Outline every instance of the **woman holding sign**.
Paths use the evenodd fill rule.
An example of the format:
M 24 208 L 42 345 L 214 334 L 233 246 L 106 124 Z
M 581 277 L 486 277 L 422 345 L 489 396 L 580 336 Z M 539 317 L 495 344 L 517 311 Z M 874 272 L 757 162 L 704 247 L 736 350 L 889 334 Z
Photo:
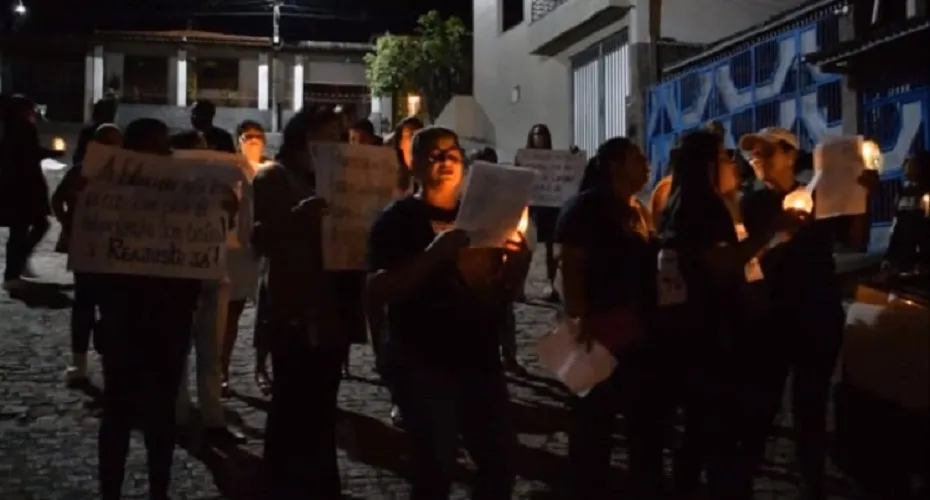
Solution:
M 530 211 L 530 216 L 535 223 L 538 241 L 545 245 L 546 273 L 549 286 L 546 293 L 546 299 L 552 302 L 560 302 L 560 297 L 555 285 L 555 280 L 558 270 L 558 260 L 553 244 L 556 220 L 559 214 L 559 208 L 531 206 Z M 526 149 L 552 149 L 552 141 L 551 134 L 547 126 L 543 124 L 537 124 L 532 127 L 527 135 Z
M 327 202 L 317 196 L 315 170 L 308 146 L 309 142 L 338 142 L 341 133 L 339 116 L 330 109 L 304 109 L 297 113 L 285 127 L 277 163 L 258 172 L 254 182 L 254 216 L 253 247 L 266 261 L 265 286 L 270 348 L 273 366 L 272 399 L 267 421 L 264 459 L 266 468 L 266 498 L 314 498 L 324 500 L 341 498 L 341 487 L 337 461 L 335 428 L 337 397 L 341 377 L 340 370 L 349 347 L 340 313 L 343 300 L 361 300 L 361 296 L 348 298 L 335 295 L 331 274 L 323 270 L 322 225 Z
M 96 289 L 101 318 L 95 333 L 97 345 L 102 354 L 102 365 L 105 390 L 99 438 L 99 477 L 102 500 L 117 500 L 121 499 L 125 463 L 132 429 L 140 423 L 144 434 L 148 461 L 150 499 L 168 499 L 170 473 L 176 440 L 175 408 L 183 367 L 191 337 L 192 320 L 201 288 L 200 280 L 123 274 L 102 274 L 97 276 Z M 167 125 L 157 120 L 145 118 L 134 121 L 126 128 L 123 145 L 125 149 L 149 155 L 169 156 L 171 152 Z

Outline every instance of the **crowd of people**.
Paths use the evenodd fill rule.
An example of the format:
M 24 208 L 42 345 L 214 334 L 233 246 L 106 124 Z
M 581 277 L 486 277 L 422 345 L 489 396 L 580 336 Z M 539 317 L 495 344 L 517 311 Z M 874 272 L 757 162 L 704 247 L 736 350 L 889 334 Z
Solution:
M 208 441 L 223 445 L 244 439 L 223 420 L 222 398 L 229 395 L 230 358 L 246 303 L 254 299 L 257 309 L 254 339 L 255 384 L 271 399 L 265 434 L 263 499 L 342 498 L 335 435 L 337 395 L 352 343 L 370 342 L 393 404 L 390 418 L 404 429 L 413 448 L 412 499 L 433 500 L 449 497 L 460 444 L 475 464 L 474 499 L 510 499 L 513 491 L 516 433 L 510 422 L 506 370 L 517 366 L 513 304 L 521 299 L 535 240 L 544 244 L 548 285 L 543 296 L 580 324 L 580 342 L 595 341 L 605 321 L 618 311 L 633 312 L 639 326 L 633 341 L 614 352 L 619 368 L 584 397 L 575 398 L 570 408 L 568 477 L 575 499 L 609 499 L 613 424 L 618 413 L 626 416 L 630 491 L 633 499 L 696 498 L 704 470 L 709 499 L 749 499 L 788 375 L 792 373 L 798 463 L 807 499 L 823 499 L 830 380 L 842 341 L 844 317 L 832 253 L 835 232 L 805 214 L 781 208 L 784 196 L 799 186 L 794 173 L 800 142 L 789 130 L 765 129 L 740 140 L 758 181 L 748 192 L 720 135 L 703 129 L 683 136 L 674 153 L 670 177 L 660 182 L 649 205 L 637 201 L 649 178 L 649 162 L 634 141 L 621 137 L 607 139 L 590 158 L 579 191 L 561 208 L 531 207 L 533 230 L 515 233 L 503 248 L 469 248 L 469 234 L 454 228 L 463 178 L 471 161 L 499 161 L 492 148 L 465 154 L 454 131 L 407 118 L 387 138 L 378 137 L 367 120 L 348 125 L 337 109 L 302 109 L 286 124 L 277 156 L 265 158 L 265 132 L 259 123 L 245 121 L 231 134 L 213 125 L 215 107 L 205 100 L 192 107 L 191 131 L 172 135 L 164 122 L 144 117 L 118 129 L 114 101 L 99 101 L 75 151 L 73 165 L 50 199 L 39 161 L 54 154 L 38 144 L 34 105 L 19 97 L 5 102 L 0 158 L 0 222 L 10 228 L 3 287 L 12 292 L 23 286 L 29 256 L 55 216 L 63 228 L 58 250 L 67 253 L 76 198 L 85 184 L 80 168 L 90 141 L 158 156 L 186 149 L 210 149 L 243 155 L 253 170 L 237 202 L 249 216 L 235 227 L 240 246 L 229 250 L 227 278 L 215 282 L 124 275 L 76 273 L 68 384 L 86 384 L 90 339 L 102 359 L 104 391 L 99 441 L 99 482 L 103 500 L 120 499 L 130 432 L 138 424 L 145 435 L 151 499 L 167 500 L 176 425 L 191 413 L 183 372 L 192 345 L 196 353 L 198 402 Z M 395 147 L 398 160 L 396 199 L 375 220 L 368 238 L 367 271 L 326 271 L 323 265 L 322 226 L 328 204 L 318 193 L 309 142 L 343 142 Z M 553 149 L 549 128 L 538 124 L 529 131 L 526 148 Z M 664 452 L 671 447 L 674 457 L 672 492 L 665 491 Z M 680 444 L 667 439 L 681 412 L 686 427 Z M 871 189 L 876 180 L 867 172 L 860 181 Z

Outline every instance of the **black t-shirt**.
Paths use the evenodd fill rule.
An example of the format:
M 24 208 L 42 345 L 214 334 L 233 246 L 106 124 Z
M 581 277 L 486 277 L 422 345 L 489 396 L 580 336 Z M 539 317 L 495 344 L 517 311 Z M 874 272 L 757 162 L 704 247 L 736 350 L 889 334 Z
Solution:
M 638 214 L 631 208 L 618 203 L 607 190 L 585 190 L 574 196 L 564 206 L 556 223 L 555 243 L 575 246 L 585 250 L 584 283 L 589 312 L 595 313 L 605 311 L 618 306 L 651 307 L 655 294 L 655 256 L 652 244 L 648 238 L 634 231 L 632 227 Z
M 204 137 L 207 143 L 209 149 L 222 152 L 236 153 L 236 147 L 232 135 L 223 129 L 214 126 L 203 132 Z
M 410 296 L 387 304 L 388 344 L 437 367 L 458 371 L 470 369 L 484 370 L 499 362 L 497 329 L 501 308 L 506 306 L 500 274 L 504 254 L 498 249 L 469 249 L 462 252 L 458 262 L 450 262 L 437 269 Z M 368 246 L 368 266 L 370 271 L 395 269 L 424 251 L 439 232 L 452 227 L 458 210 L 444 210 L 429 205 L 419 198 L 411 195 L 394 202 L 381 213 L 370 231 Z
M 659 230 L 660 244 L 663 250 L 670 249 L 677 252 L 681 274 L 687 286 L 687 304 L 692 312 L 699 315 L 695 321 L 708 321 L 719 326 L 724 323 L 729 324 L 742 318 L 741 295 L 746 287 L 746 276 L 742 269 L 725 276 L 712 276 L 700 260 L 700 253 L 708 248 L 724 245 L 733 245 L 739 242 L 733 217 L 721 198 L 714 193 L 680 190 L 672 192 L 662 216 L 662 225 Z
M 772 304 L 777 311 L 788 311 L 808 314 L 829 309 L 831 313 L 842 301 L 840 285 L 836 273 L 833 255 L 833 233 L 826 220 L 813 220 L 797 231 L 791 239 L 768 250 L 761 259 L 765 280 L 771 294 Z M 781 193 L 762 183 L 756 183 L 742 198 L 741 203 L 747 232 L 751 235 L 770 227 L 773 220 L 783 209 L 783 199 L 787 193 Z

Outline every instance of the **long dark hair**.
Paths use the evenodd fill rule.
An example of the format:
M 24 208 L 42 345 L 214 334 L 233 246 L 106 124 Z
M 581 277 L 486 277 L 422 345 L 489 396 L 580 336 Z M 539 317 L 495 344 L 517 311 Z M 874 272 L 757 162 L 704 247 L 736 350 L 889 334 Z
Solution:
M 546 146 L 541 149 L 552 149 L 552 137 L 551 132 L 547 125 L 543 124 L 535 124 L 530 129 L 527 135 L 526 145 L 526 149 L 534 149 L 534 144 L 533 139 L 534 135 L 540 135 L 545 137 Z
M 697 130 L 686 134 L 681 139 L 672 163 L 672 186 L 665 206 L 660 218 L 659 232 L 664 233 L 673 227 L 678 218 L 676 214 L 681 210 L 701 210 L 704 217 L 720 217 L 721 224 L 726 219 L 726 223 L 732 225 L 732 221 L 725 203 L 716 193 L 716 189 L 719 172 L 718 163 L 722 139 L 711 131 Z
M 617 161 L 624 162 L 627 156 L 636 145 L 629 138 L 623 137 L 614 137 L 604 142 L 598 149 L 594 157 L 590 159 L 586 167 L 579 190 L 584 191 L 591 189 L 602 188 L 610 188 L 611 176 L 610 168 L 611 163 Z
M 412 116 L 400 121 L 394 129 L 391 142 L 398 160 L 398 165 L 396 185 L 398 190 L 405 193 L 410 187 L 413 181 L 412 170 L 412 165 L 406 165 L 404 154 L 402 150 L 401 140 L 404 130 L 409 128 L 419 130 L 423 129 L 425 125 L 419 118 Z
M 129 123 L 125 130 L 123 140 L 123 148 L 129 150 L 154 154 L 164 154 L 165 151 L 154 150 L 158 146 L 156 139 L 169 137 L 169 129 L 165 123 L 157 119 L 151 118 L 139 118 Z
M 296 156 L 307 151 L 309 134 L 339 119 L 339 115 L 331 107 L 304 107 L 296 113 L 287 123 L 282 132 L 282 141 L 276 159 L 283 164 L 293 160 Z

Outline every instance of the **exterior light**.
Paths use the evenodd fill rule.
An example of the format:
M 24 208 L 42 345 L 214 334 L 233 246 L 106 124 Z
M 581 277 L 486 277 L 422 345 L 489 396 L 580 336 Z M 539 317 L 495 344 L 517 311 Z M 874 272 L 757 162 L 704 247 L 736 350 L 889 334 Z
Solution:
M 21 16 L 26 14 L 27 10 L 26 6 L 22 3 L 22 0 L 19 0 L 13 8 L 13 12 L 16 14 Z
M 422 100 L 420 95 L 413 93 L 407 95 L 407 108 L 408 116 L 413 116 L 419 114 L 420 110 L 421 110 Z

